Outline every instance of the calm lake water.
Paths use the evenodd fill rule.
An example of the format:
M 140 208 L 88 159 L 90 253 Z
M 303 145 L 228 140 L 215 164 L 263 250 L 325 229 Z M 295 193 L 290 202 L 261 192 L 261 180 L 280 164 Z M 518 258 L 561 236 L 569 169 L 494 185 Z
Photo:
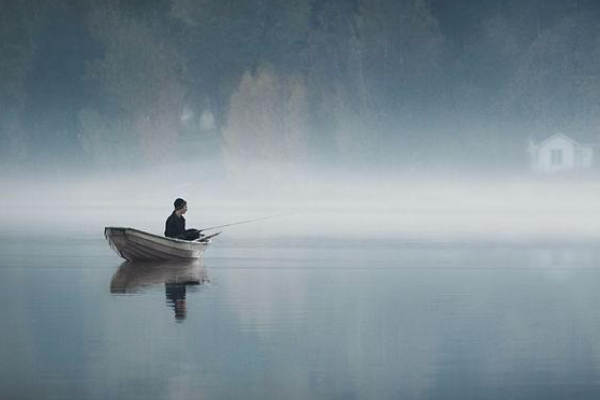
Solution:
M 225 233 L 214 241 L 202 264 L 137 266 L 126 264 L 112 253 L 101 235 L 84 236 L 74 241 L 65 236 L 22 236 L 3 234 L 0 243 L 0 399 L 490 399 L 600 399 L 600 249 L 596 243 L 441 243 L 395 240 L 288 239 L 272 240 L 232 240 Z

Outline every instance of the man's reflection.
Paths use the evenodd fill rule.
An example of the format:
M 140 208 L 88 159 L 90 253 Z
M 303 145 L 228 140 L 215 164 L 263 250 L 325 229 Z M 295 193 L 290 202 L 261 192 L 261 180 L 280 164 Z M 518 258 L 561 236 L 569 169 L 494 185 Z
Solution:
M 111 293 L 134 293 L 138 292 L 144 288 L 159 284 L 164 284 L 165 288 L 166 304 L 174 310 L 176 321 L 181 322 L 187 317 L 186 298 L 187 286 L 197 286 L 209 282 L 206 271 L 199 260 L 191 262 L 165 263 L 134 263 L 126 262 L 122 264 L 112 278 L 110 287 Z
M 165 283 L 166 300 L 168 305 L 169 305 L 174 309 L 175 315 L 176 320 L 181 321 L 186 318 L 186 284 L 182 283 Z

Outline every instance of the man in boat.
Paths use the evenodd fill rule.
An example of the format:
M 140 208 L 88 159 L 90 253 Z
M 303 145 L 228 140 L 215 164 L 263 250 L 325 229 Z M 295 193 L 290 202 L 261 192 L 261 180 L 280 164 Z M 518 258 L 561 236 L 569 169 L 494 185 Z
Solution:
M 182 216 L 188 211 L 187 202 L 183 199 L 177 198 L 174 203 L 174 210 L 166 221 L 165 228 L 165 235 L 166 237 L 192 241 L 200 238 L 203 236 L 198 229 L 186 229 L 185 224 L 185 218 Z

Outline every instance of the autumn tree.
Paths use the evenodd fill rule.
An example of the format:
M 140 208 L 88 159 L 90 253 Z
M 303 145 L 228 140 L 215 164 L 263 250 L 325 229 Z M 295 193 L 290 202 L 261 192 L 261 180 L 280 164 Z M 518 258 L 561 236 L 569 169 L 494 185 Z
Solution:
M 230 110 L 227 124 L 223 132 L 223 152 L 226 166 L 232 175 L 259 174 L 268 176 L 280 174 L 284 171 L 289 172 L 301 166 L 305 166 L 307 149 L 304 118 L 306 103 L 305 88 L 301 78 L 280 77 L 272 68 L 263 67 L 255 75 L 248 72 L 244 75 L 238 88 L 231 98 Z

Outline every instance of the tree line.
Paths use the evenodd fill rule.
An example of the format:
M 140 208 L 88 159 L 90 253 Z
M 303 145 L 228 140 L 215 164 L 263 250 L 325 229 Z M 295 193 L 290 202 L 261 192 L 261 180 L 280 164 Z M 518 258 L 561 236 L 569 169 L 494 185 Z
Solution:
M 3 167 L 69 168 L 75 165 L 90 169 L 161 164 L 186 157 L 219 161 L 230 173 L 275 162 L 279 165 L 417 169 L 477 166 L 492 168 L 523 165 L 527 138 L 557 131 L 584 133 L 592 141 L 598 134 L 600 110 L 600 7 L 592 0 L 522 0 L 459 2 L 436 0 L 107 0 L 25 0 L 0 2 L 0 162 Z

